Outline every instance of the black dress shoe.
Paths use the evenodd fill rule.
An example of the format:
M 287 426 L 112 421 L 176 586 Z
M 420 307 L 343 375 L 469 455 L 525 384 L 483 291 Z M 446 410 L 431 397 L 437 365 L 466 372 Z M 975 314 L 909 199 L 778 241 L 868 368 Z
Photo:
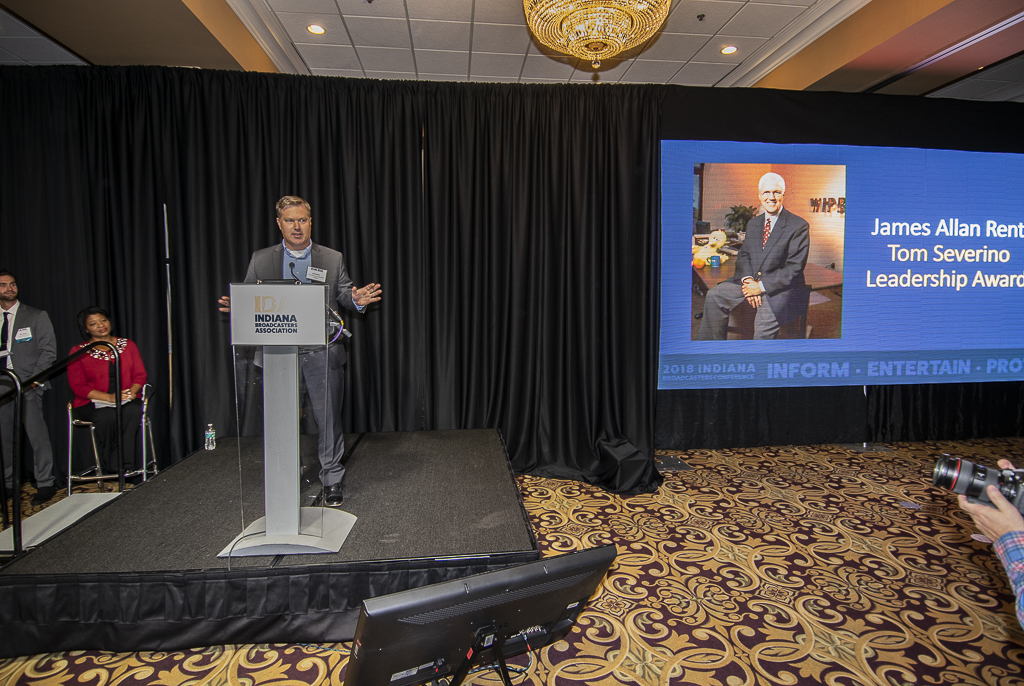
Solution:
M 55 488 L 51 486 L 39 488 L 31 500 L 31 505 L 36 506 L 46 503 L 54 497 L 55 493 Z
M 344 499 L 341 482 L 324 488 L 324 502 L 326 506 L 333 507 L 339 507 L 344 503 Z

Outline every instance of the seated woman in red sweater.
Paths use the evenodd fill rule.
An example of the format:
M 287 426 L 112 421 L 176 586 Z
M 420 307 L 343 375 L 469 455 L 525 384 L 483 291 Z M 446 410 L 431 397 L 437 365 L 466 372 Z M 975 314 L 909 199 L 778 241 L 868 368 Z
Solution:
M 116 386 L 112 352 L 104 347 L 96 347 L 68 366 L 67 379 L 74 394 L 73 415 L 76 419 L 92 422 L 96 430 L 95 436 L 104 473 L 117 474 L 119 470 L 117 462 L 116 439 L 117 426 L 114 394 L 112 390 Z M 146 381 L 147 375 L 137 348 L 131 340 L 114 336 L 109 314 L 101 308 L 93 306 L 82 310 L 78 315 L 78 325 L 85 342 L 72 348 L 70 354 L 95 341 L 107 341 L 115 346 L 119 354 L 121 371 L 121 437 L 127 470 L 131 470 L 141 458 L 137 445 L 141 421 L 142 405 L 138 395 Z

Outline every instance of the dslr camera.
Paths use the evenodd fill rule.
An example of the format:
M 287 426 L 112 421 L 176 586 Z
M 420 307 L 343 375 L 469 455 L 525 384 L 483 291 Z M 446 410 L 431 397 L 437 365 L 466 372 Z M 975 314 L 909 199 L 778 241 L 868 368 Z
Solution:
M 967 496 L 969 502 L 993 505 L 986 492 L 987 485 L 996 485 L 1002 495 L 1024 515 L 1024 469 L 1001 469 L 981 466 L 943 453 L 933 471 L 933 485 Z

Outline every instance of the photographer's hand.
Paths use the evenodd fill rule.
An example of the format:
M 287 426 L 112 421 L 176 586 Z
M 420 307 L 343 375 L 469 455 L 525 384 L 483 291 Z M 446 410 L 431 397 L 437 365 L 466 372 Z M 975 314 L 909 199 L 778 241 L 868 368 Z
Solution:
M 1016 531 L 1024 531 L 1024 518 L 1021 514 L 999 491 L 998 487 L 989 484 L 986 492 L 995 508 L 982 504 L 969 503 L 964 495 L 958 495 L 960 507 L 970 514 L 980 532 L 994 542 L 1004 534 Z M 1013 469 L 1012 464 L 1006 460 L 999 460 L 1000 469 Z

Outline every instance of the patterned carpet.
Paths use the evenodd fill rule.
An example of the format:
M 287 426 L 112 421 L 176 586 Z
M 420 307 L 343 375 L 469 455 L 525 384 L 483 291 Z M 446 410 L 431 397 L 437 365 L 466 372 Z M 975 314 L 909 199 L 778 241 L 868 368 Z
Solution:
M 525 476 L 517 479 L 545 556 L 611 542 L 620 548 L 617 563 L 573 632 L 529 661 L 525 655 L 512 662 L 529 668 L 513 682 L 557 686 L 571 684 L 834 685 L 1024 684 L 1024 638 L 1002 568 L 987 543 L 972 539 L 973 528 L 950 494 L 930 486 L 932 468 L 943 451 L 989 466 L 1003 456 L 1024 465 L 1024 439 L 995 439 L 961 443 L 898 444 L 892 452 L 859 453 L 836 445 L 658 453 L 666 467 L 678 457 L 693 470 L 665 472 L 666 484 L 657 493 L 624 499 L 583 484 Z M 123 684 L 223 684 L 240 685 L 343 684 L 347 657 L 347 644 L 224 646 L 173 653 L 110 654 L 81 652 L 0 661 L 0 684 L 118 685 Z M 468 683 L 498 684 L 493 672 L 483 672 Z

